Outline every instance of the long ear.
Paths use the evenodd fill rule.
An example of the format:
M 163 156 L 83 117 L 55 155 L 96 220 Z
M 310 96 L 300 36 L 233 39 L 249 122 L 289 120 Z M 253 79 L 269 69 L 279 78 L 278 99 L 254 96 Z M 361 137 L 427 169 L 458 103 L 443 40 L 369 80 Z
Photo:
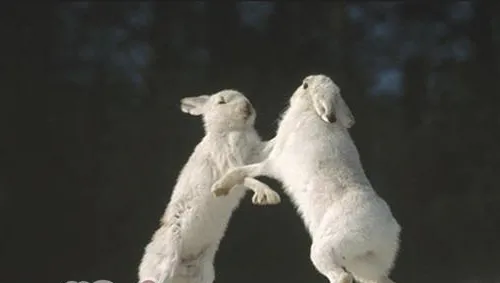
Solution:
M 206 95 L 200 95 L 202 96 L 192 97 L 188 97 L 181 99 L 181 105 L 180 107 L 182 112 L 187 113 L 194 116 L 198 116 L 204 113 L 204 107 L 210 96 Z
M 335 109 L 336 117 L 345 128 L 351 128 L 355 123 L 355 119 L 351 111 L 343 99 L 340 95 L 337 95 L 335 101 L 335 105 L 334 103 Z
M 317 113 L 321 118 L 323 120 L 328 123 L 332 123 L 336 122 L 336 117 L 334 111 L 334 97 L 332 94 L 323 92 L 318 92 L 312 95 L 312 100 L 314 108 Z
M 340 95 L 336 95 L 326 92 L 320 92 L 315 94 L 312 98 L 314 107 L 317 113 L 321 118 L 323 120 L 328 123 L 335 123 L 338 119 L 344 128 L 348 128 L 353 127 L 355 120 L 349 108 Z

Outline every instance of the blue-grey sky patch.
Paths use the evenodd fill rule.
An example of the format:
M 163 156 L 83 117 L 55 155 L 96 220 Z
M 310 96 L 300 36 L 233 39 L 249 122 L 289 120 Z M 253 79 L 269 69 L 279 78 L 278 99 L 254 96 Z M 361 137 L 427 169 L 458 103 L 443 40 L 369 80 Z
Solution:
M 458 2 L 453 2 L 449 4 L 448 15 L 451 19 L 455 21 L 459 21 L 468 20 L 472 18 L 473 14 L 473 9 L 472 5 L 470 1 L 456 1 Z
M 356 22 L 360 20 L 364 17 L 364 11 L 362 8 L 355 4 L 347 4 L 346 7 L 349 18 L 353 21 Z
M 357 61 L 364 65 L 365 71 L 371 75 L 374 83 L 371 93 L 381 93 L 395 95 L 401 95 L 402 74 L 400 69 L 408 58 L 418 55 L 430 56 L 433 66 L 439 66 L 444 59 L 465 60 L 470 54 L 470 41 L 466 38 L 451 38 L 446 42 L 442 41 L 443 36 L 448 35 L 450 30 L 446 23 L 437 21 L 414 21 L 397 18 L 398 14 L 390 12 L 398 3 L 371 2 L 350 4 L 346 6 L 348 15 L 352 21 L 362 27 L 365 36 L 356 43 L 355 49 Z M 123 7 L 125 24 L 103 27 L 82 27 L 81 17 L 91 2 L 75 2 L 60 5 L 59 16 L 62 23 L 61 31 L 64 35 L 57 52 L 59 60 L 75 60 L 93 64 L 95 68 L 83 67 L 78 70 L 67 70 L 74 73 L 73 78 L 81 82 L 90 81 L 96 68 L 104 65 L 110 71 L 134 84 L 140 84 L 143 80 L 141 72 L 149 63 L 152 51 L 147 41 L 132 42 L 134 29 L 151 27 L 153 19 L 154 2 L 143 2 Z M 250 1 L 237 3 L 241 23 L 245 26 L 261 31 L 267 27 L 269 18 L 274 11 L 275 2 Z M 469 20 L 473 14 L 471 3 L 463 1 L 448 4 L 448 16 L 457 23 Z M 169 27 L 169 46 L 181 52 L 186 48 L 186 31 L 183 25 Z M 210 62 L 209 52 L 201 47 L 193 47 L 186 55 L 187 62 L 203 67 Z M 202 12 L 206 6 L 206 1 L 195 1 L 190 4 L 193 11 Z M 335 39 L 331 37 L 324 45 L 334 46 Z M 312 30 L 305 38 L 309 39 L 319 30 Z M 76 42 L 83 39 L 84 43 L 75 46 Z M 333 53 L 336 47 L 332 47 Z
M 238 2 L 238 9 L 242 23 L 247 26 L 254 28 L 258 30 L 263 30 L 267 24 L 268 18 L 274 10 L 275 3 L 271 2 L 263 1 L 250 1 L 246 2 Z
M 402 94 L 402 71 L 398 68 L 394 67 L 392 68 L 388 68 L 381 71 L 376 74 L 377 79 L 375 84 L 372 89 L 372 95 L 385 94 L 398 96 Z
M 468 38 L 462 37 L 453 42 L 451 45 L 452 53 L 454 56 L 454 58 L 460 61 L 466 60 L 468 56 L 470 53 L 470 42 Z

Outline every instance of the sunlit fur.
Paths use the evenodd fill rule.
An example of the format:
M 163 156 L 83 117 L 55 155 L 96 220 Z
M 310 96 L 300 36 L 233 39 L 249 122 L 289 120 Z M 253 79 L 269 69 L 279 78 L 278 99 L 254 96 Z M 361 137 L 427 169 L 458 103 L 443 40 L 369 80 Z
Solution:
M 290 105 L 282 117 L 269 157 L 262 162 L 233 169 L 212 186 L 212 191 L 219 196 L 228 193 L 232 186 L 240 183 L 243 178 L 264 175 L 281 181 L 287 193 L 295 203 L 312 238 L 310 258 L 317 270 L 329 279 L 330 283 L 342 283 L 351 282 L 354 277 L 357 281 L 365 283 L 392 283 L 388 276 L 393 266 L 399 247 L 400 227 L 386 202 L 377 195 L 366 176 L 361 163 L 357 149 L 347 130 L 354 124 L 354 118 L 340 95 L 340 90 L 331 79 L 323 75 L 314 75 L 306 78 L 290 98 Z
M 181 99 L 181 110 L 192 115 L 202 115 L 205 129 L 205 135 L 194 151 L 181 171 L 158 230 L 154 234 L 151 241 L 147 246 L 139 267 L 139 282 L 212 283 L 215 278 L 213 261 L 220 242 L 223 237 L 232 213 L 244 195 L 246 186 L 254 190 L 253 203 L 263 205 L 280 203 L 280 196 L 264 184 L 253 178 L 245 179 L 242 186 L 224 198 L 214 198 L 210 191 L 211 184 L 233 167 L 261 161 L 266 153 L 266 143 L 262 142 L 254 127 L 255 111 L 246 96 L 234 90 L 225 90 L 210 96 L 206 95 Z

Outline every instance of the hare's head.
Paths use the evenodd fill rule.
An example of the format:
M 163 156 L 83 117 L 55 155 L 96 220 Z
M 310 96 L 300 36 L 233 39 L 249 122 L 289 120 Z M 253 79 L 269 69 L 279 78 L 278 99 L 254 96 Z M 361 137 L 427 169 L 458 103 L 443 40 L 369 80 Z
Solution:
M 352 127 L 355 123 L 355 119 L 346 103 L 344 101 L 340 94 L 340 88 L 328 77 L 324 75 L 312 75 L 307 77 L 303 80 L 302 85 L 298 87 L 292 96 L 290 102 L 291 107 L 297 107 L 314 110 L 325 122 L 330 123 L 339 122 L 343 127 L 348 128 Z
M 229 90 L 223 90 L 211 95 L 203 95 L 195 97 L 188 97 L 181 99 L 181 110 L 186 113 L 196 116 L 202 115 L 206 131 L 221 131 L 242 130 L 249 127 L 253 127 L 256 117 L 256 113 L 250 101 L 241 93 L 235 90 L 227 89 Z

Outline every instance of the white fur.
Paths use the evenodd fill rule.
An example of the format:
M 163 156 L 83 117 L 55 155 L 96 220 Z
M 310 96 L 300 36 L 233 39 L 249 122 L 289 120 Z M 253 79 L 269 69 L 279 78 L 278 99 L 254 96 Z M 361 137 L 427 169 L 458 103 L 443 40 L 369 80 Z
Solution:
M 224 195 L 235 185 L 245 178 L 263 175 L 277 179 L 283 183 L 285 190 L 295 203 L 312 238 L 310 258 L 317 270 L 329 279 L 330 283 L 342 283 L 351 282 L 353 278 L 364 283 L 392 283 L 388 276 L 393 266 L 399 247 L 400 227 L 386 202 L 377 195 L 366 176 L 360 161 L 357 149 L 347 130 L 354 124 L 354 118 L 340 95 L 340 90 L 331 79 L 323 75 L 308 76 L 291 97 L 289 107 L 282 118 L 269 157 L 263 162 L 232 169 L 211 188 L 215 195 Z
M 212 283 L 215 277 L 213 264 L 214 258 L 233 211 L 237 207 L 245 192 L 245 187 L 254 190 L 253 203 L 261 205 L 276 204 L 280 202 L 280 196 L 264 184 L 254 178 L 246 178 L 243 183 L 245 186 L 223 198 L 214 198 L 210 191 L 211 185 L 231 168 L 263 160 L 262 154 L 266 154 L 266 143 L 262 142 L 254 127 L 256 114 L 248 99 L 242 94 L 234 90 L 224 90 L 211 96 L 200 96 L 181 99 L 181 110 L 192 115 L 203 115 L 204 126 L 206 134 L 197 146 L 180 173 L 169 203 L 162 218 L 160 227 L 154 234 L 151 241 L 147 246 L 139 267 L 139 282 L 149 281 L 156 283 L 170 282 L 201 283 Z

